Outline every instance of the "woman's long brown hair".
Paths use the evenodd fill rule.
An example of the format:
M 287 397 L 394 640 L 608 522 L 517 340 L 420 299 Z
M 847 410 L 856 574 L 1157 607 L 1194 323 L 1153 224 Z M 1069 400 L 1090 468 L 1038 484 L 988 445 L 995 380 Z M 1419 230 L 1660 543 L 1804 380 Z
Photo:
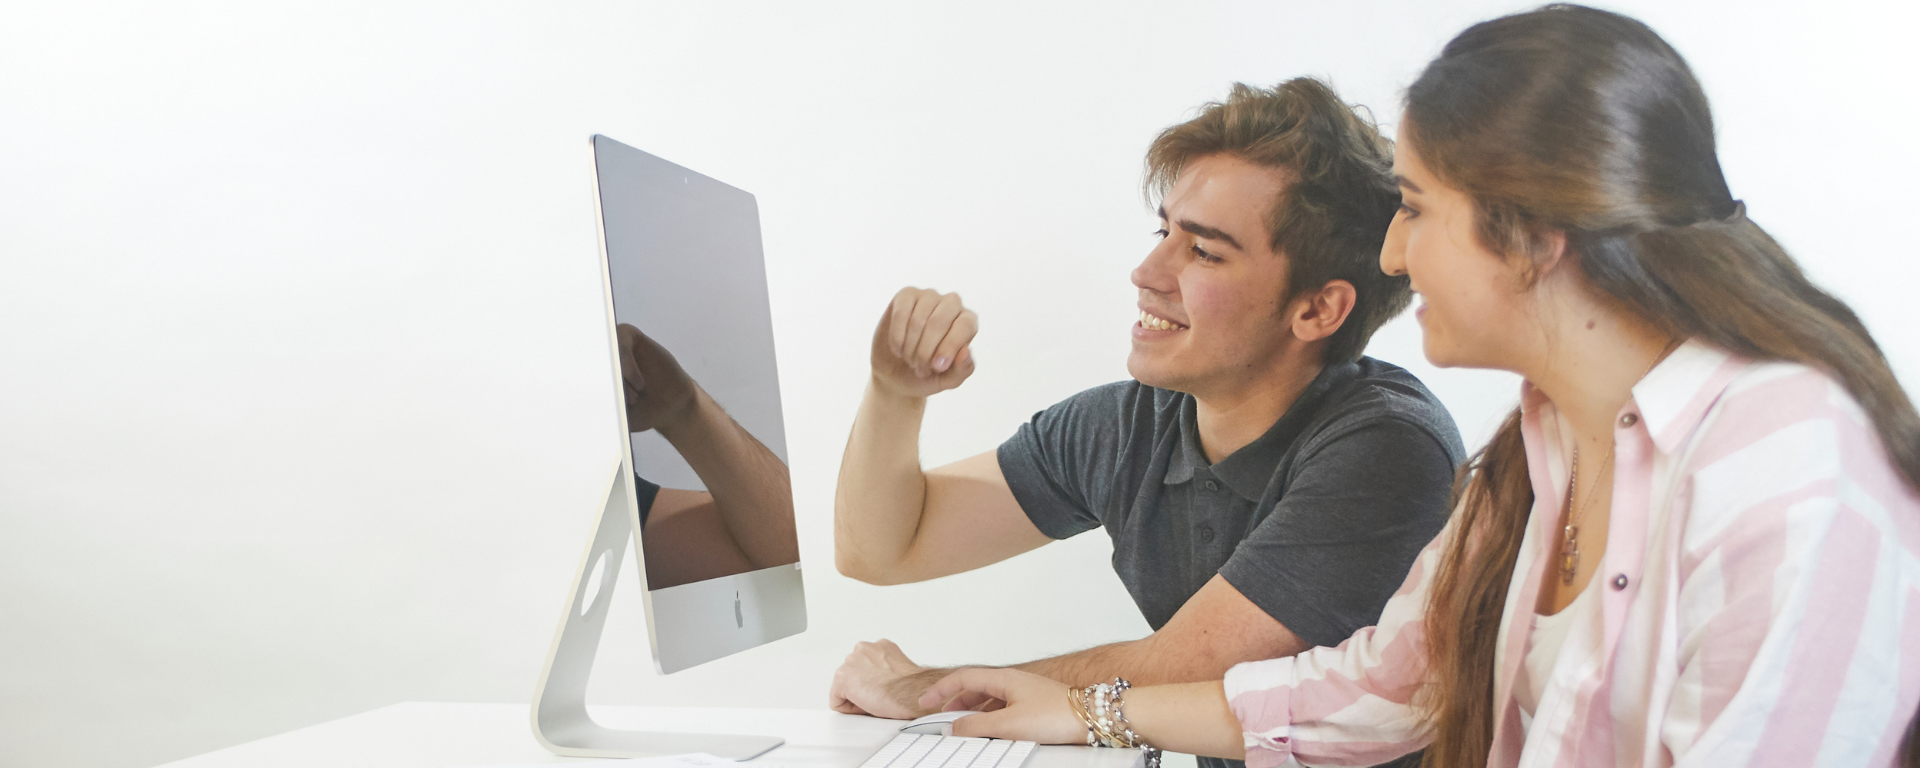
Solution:
M 1453 39 L 1407 91 L 1406 139 L 1441 180 L 1475 200 L 1481 242 L 1506 258 L 1538 259 L 1549 232 L 1565 232 L 1569 252 L 1589 283 L 1627 309 L 1677 337 L 1695 338 L 1748 358 L 1801 362 L 1836 377 L 1869 414 L 1887 453 L 1910 487 L 1920 490 L 1920 418 L 1865 327 L 1845 304 L 1811 284 L 1785 250 L 1749 218 L 1728 190 L 1718 160 L 1706 96 L 1683 59 L 1646 25 L 1625 16 L 1579 6 L 1555 5 L 1475 25 Z M 1428 606 L 1428 683 L 1420 693 L 1435 733 L 1423 763 L 1430 768 L 1484 767 L 1490 755 L 1494 724 L 1494 658 L 1498 628 L 1533 498 L 1516 410 L 1464 471 L 1455 534 L 1445 550 Z M 1920 749 L 1910 729 L 1901 764 L 1920 767 Z

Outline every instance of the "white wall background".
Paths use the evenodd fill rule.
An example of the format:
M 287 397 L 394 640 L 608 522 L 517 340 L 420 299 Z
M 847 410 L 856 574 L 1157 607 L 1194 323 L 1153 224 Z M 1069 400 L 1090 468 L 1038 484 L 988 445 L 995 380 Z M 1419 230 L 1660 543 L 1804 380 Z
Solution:
M 977 1 L 933 4 L 153 4 L 9 3 L 0 7 L 0 765 L 146 766 L 403 700 L 527 701 L 619 437 L 609 413 L 585 136 L 600 131 L 759 195 L 813 624 L 808 634 L 666 679 L 651 675 L 633 602 L 615 619 L 596 701 L 820 707 L 833 667 L 855 639 L 891 636 L 926 662 L 1008 662 L 1145 633 L 1092 535 L 992 569 L 915 587 L 872 589 L 831 571 L 830 510 L 837 460 L 863 383 L 867 336 L 887 296 L 906 283 L 961 291 L 984 319 L 977 376 L 930 407 L 923 454 L 938 463 L 992 448 L 1032 412 L 1086 386 L 1121 378 L 1133 301 L 1126 273 L 1149 246 L 1153 223 L 1138 194 L 1140 154 L 1151 136 L 1238 80 L 1261 84 L 1317 73 L 1392 121 L 1399 91 L 1455 31 L 1526 2 L 1011 3 Z M 1820 281 L 1858 308 L 1909 383 L 1920 378 L 1914 238 L 1915 13 L 1906 4 L 1642 1 L 1616 5 L 1649 21 L 1693 61 L 1715 103 L 1732 188 Z M 1453 409 L 1472 445 L 1516 392 L 1508 375 L 1433 370 L 1420 359 L 1416 327 L 1402 320 L 1377 337 L 1372 353 L 1417 370 Z

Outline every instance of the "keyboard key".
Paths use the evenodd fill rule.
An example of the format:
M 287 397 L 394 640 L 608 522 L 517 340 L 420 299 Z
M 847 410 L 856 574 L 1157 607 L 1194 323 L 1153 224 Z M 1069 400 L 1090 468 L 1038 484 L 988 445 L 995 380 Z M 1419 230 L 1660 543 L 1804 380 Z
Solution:
M 887 768 L 916 768 L 923 758 L 941 741 L 942 737 L 935 735 L 923 735 L 907 748 L 904 752 L 889 763 Z
M 964 737 L 944 737 L 935 735 L 900 734 L 862 763 L 860 768 L 1021 768 L 1036 746 L 1034 742 Z
M 993 740 L 968 768 L 995 768 L 1001 759 L 1011 747 L 1012 742 L 1004 740 Z
M 1025 763 L 1036 746 L 1036 742 L 1028 741 L 1016 741 L 1008 752 L 997 764 L 995 768 L 1021 768 Z
M 899 734 L 862 764 L 860 768 L 886 768 L 893 761 L 901 755 L 922 736 L 915 734 Z
M 961 743 L 961 747 L 941 768 L 969 768 L 972 762 L 986 747 L 990 743 L 990 739 L 980 738 L 957 738 Z
M 946 763 L 960 748 L 961 744 L 958 739 L 939 737 L 935 737 L 938 741 L 933 749 L 922 758 L 913 768 L 944 768 Z

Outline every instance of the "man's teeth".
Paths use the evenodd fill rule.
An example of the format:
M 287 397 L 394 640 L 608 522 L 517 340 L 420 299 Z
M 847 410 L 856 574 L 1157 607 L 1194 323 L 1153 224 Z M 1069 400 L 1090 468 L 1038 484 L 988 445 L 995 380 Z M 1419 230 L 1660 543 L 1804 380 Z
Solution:
M 1142 310 L 1139 314 L 1139 322 L 1142 327 L 1151 330 L 1181 330 L 1186 327 L 1171 322 L 1153 315 Z

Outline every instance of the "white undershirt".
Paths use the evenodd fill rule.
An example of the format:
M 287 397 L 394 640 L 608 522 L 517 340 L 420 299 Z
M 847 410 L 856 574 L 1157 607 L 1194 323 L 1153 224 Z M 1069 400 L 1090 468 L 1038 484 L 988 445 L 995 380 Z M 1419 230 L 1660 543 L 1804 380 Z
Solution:
M 1514 687 L 1514 696 L 1522 711 L 1524 727 L 1529 725 L 1550 679 L 1553 668 L 1565 644 L 1569 629 L 1579 615 L 1597 610 L 1599 601 L 1595 598 L 1600 572 L 1596 569 L 1593 577 L 1570 604 L 1553 615 L 1533 614 L 1532 625 L 1525 656 Z

